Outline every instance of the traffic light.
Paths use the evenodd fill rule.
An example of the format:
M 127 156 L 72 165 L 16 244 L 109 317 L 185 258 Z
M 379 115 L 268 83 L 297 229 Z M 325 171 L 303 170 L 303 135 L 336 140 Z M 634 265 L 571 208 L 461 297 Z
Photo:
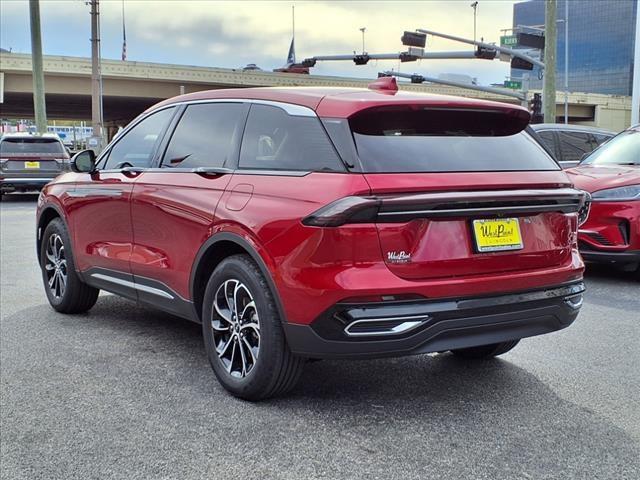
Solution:
M 308 68 L 315 67 L 317 60 L 314 58 L 307 58 L 302 61 L 301 65 Z
M 544 49 L 545 43 L 545 39 L 544 35 L 534 34 L 519 32 L 517 35 L 517 46 L 523 47 L 527 47 L 541 50 Z
M 370 59 L 369 55 L 365 54 L 361 54 L 363 55 L 355 55 L 353 58 L 355 65 L 366 65 Z
M 476 58 L 482 59 L 486 59 L 491 60 L 495 59 L 497 52 L 496 50 L 485 47 L 478 46 L 475 52 L 475 53 Z
M 511 60 L 511 68 L 516 69 L 529 70 L 533 70 L 534 65 L 532 63 L 518 57 L 513 57 Z
M 426 34 L 414 32 L 405 31 L 401 38 L 403 45 L 408 46 L 415 47 L 424 48 L 426 44 Z
M 535 93 L 530 103 L 531 118 L 530 123 L 535 124 L 539 123 L 543 123 L 542 104 L 542 98 L 540 93 Z
M 420 57 L 408 51 L 406 52 L 402 52 L 399 54 L 399 58 L 401 62 L 406 62 L 417 61 Z

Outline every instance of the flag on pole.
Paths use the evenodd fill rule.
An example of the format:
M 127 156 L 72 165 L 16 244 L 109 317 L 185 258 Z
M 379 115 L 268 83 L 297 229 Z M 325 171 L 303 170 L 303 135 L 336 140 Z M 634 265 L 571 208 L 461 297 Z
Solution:
M 125 22 L 124 0 L 122 0 L 122 29 L 123 35 L 122 56 L 122 61 L 126 61 L 127 57 L 126 35 Z
M 295 53 L 294 38 L 292 38 L 287 58 L 286 65 L 290 65 L 295 63 Z

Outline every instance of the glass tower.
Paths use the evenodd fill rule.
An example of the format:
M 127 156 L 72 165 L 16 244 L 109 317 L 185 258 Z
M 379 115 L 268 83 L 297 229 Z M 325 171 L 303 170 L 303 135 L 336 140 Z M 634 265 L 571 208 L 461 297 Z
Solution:
M 581 92 L 626 95 L 631 95 L 634 47 L 635 19 L 637 4 L 636 0 L 557 0 L 557 20 L 563 20 L 565 16 L 565 1 L 569 2 L 569 65 L 568 84 L 570 92 Z M 543 26 L 545 17 L 545 2 L 541 0 L 531 0 L 515 4 L 513 12 L 513 29 L 519 25 L 536 26 Z M 557 64 L 556 83 L 558 92 L 564 90 L 565 34 L 565 22 L 557 22 Z M 530 88 L 542 89 L 542 82 L 539 68 L 535 67 L 532 72 L 512 69 L 511 76 L 518 77 L 530 72 Z

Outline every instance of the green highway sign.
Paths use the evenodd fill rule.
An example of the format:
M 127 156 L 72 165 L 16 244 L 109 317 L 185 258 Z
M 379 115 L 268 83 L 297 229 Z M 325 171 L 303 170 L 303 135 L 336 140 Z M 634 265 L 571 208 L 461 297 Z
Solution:
M 521 81 L 509 80 L 505 80 L 504 83 L 504 87 L 507 88 L 516 90 L 520 90 L 522 87 L 522 83 Z
M 510 47 L 517 46 L 518 44 L 518 39 L 517 35 L 506 35 L 500 37 L 500 45 L 506 47 Z

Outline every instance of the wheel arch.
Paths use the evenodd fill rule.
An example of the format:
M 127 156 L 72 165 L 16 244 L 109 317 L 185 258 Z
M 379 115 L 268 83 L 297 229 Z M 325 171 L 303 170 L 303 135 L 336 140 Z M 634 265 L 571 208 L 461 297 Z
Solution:
M 213 271 L 220 262 L 231 255 L 240 254 L 248 254 L 257 265 L 269 285 L 273 296 L 282 322 L 287 323 L 284 309 L 270 270 L 256 246 L 238 234 L 226 232 L 220 232 L 212 236 L 202 245 L 197 254 L 190 273 L 189 285 L 192 302 L 198 318 L 202 322 L 202 304 L 207 283 Z
M 47 225 L 56 218 L 60 218 L 66 224 L 65 217 L 56 205 L 51 204 L 44 207 L 38 215 L 36 235 L 36 251 L 39 264 L 41 260 L 41 253 L 42 235 Z

